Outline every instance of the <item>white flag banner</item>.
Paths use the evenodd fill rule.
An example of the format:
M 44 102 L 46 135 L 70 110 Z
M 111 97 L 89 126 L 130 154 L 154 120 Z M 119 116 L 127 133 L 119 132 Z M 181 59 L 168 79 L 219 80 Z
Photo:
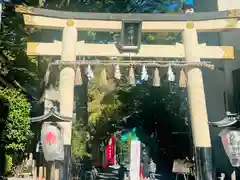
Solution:
M 130 180 L 140 180 L 140 156 L 141 146 L 141 142 L 136 140 L 132 140 L 131 143 L 131 147 L 130 164 Z

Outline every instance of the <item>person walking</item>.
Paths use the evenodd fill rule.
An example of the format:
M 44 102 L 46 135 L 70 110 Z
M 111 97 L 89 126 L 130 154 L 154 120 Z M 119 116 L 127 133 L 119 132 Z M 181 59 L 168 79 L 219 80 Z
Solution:
M 119 180 L 125 180 L 126 167 L 125 169 L 124 165 L 121 164 L 119 170 L 118 174 Z
M 143 171 L 143 163 L 141 161 L 140 170 L 140 179 L 142 180 L 146 179 L 145 178 Z
M 152 159 L 151 159 L 149 163 L 149 172 L 150 180 L 155 180 L 156 166 L 156 165 Z
M 183 0 L 183 3 L 182 8 L 184 12 L 184 13 L 188 14 L 189 13 L 194 13 L 194 4 L 193 0 Z

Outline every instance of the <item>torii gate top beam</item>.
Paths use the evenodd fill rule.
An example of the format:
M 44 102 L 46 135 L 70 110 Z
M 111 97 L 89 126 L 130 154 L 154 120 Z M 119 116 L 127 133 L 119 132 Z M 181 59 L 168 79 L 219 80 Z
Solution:
M 240 14 L 239 10 L 235 10 L 218 12 L 210 12 L 187 14 L 134 14 L 128 13 L 123 14 L 109 13 L 92 13 L 74 12 L 70 12 L 51 10 L 38 8 L 18 6 L 14 9 L 18 12 L 24 14 L 24 18 L 25 24 L 29 26 L 33 26 L 46 29 L 51 29 L 64 28 L 68 19 L 75 19 L 75 25 L 78 30 L 106 31 L 121 31 L 122 21 L 126 20 L 141 21 L 142 23 L 142 32 L 158 32 L 162 31 L 175 32 L 182 31 L 186 26 L 189 21 L 193 21 L 198 32 L 217 32 L 227 30 L 236 29 L 240 29 L 240 24 L 236 23 L 240 18 Z
M 28 14 L 40 16 L 41 16 L 64 19 L 70 19 L 91 20 L 99 20 L 116 21 L 129 20 L 150 21 L 200 21 L 218 19 L 238 18 L 235 13 L 231 11 L 211 12 L 204 12 L 189 14 L 178 13 L 172 14 L 154 13 L 156 14 L 148 13 L 98 13 L 74 12 L 62 11 L 46 9 L 30 7 L 18 6 L 16 6 L 16 12 L 20 12 L 24 14 Z

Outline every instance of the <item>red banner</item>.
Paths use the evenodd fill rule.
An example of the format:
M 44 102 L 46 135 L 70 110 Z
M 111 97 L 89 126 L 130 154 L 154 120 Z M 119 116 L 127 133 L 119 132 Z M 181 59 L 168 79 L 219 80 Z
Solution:
M 112 165 L 116 164 L 115 157 L 115 152 L 116 154 L 115 149 L 116 141 L 114 136 L 111 136 L 106 147 L 105 153 L 106 151 L 106 157 L 107 163 L 108 165 Z

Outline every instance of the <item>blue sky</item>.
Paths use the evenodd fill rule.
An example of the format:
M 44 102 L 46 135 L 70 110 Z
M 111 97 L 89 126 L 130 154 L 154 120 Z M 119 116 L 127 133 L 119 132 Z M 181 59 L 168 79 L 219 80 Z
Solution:
M 175 3 L 169 4 L 168 7 L 169 10 L 174 10 L 179 7 L 183 7 L 182 6 L 183 3 L 188 4 L 194 6 L 194 0 L 183 0 L 183 1 Z

